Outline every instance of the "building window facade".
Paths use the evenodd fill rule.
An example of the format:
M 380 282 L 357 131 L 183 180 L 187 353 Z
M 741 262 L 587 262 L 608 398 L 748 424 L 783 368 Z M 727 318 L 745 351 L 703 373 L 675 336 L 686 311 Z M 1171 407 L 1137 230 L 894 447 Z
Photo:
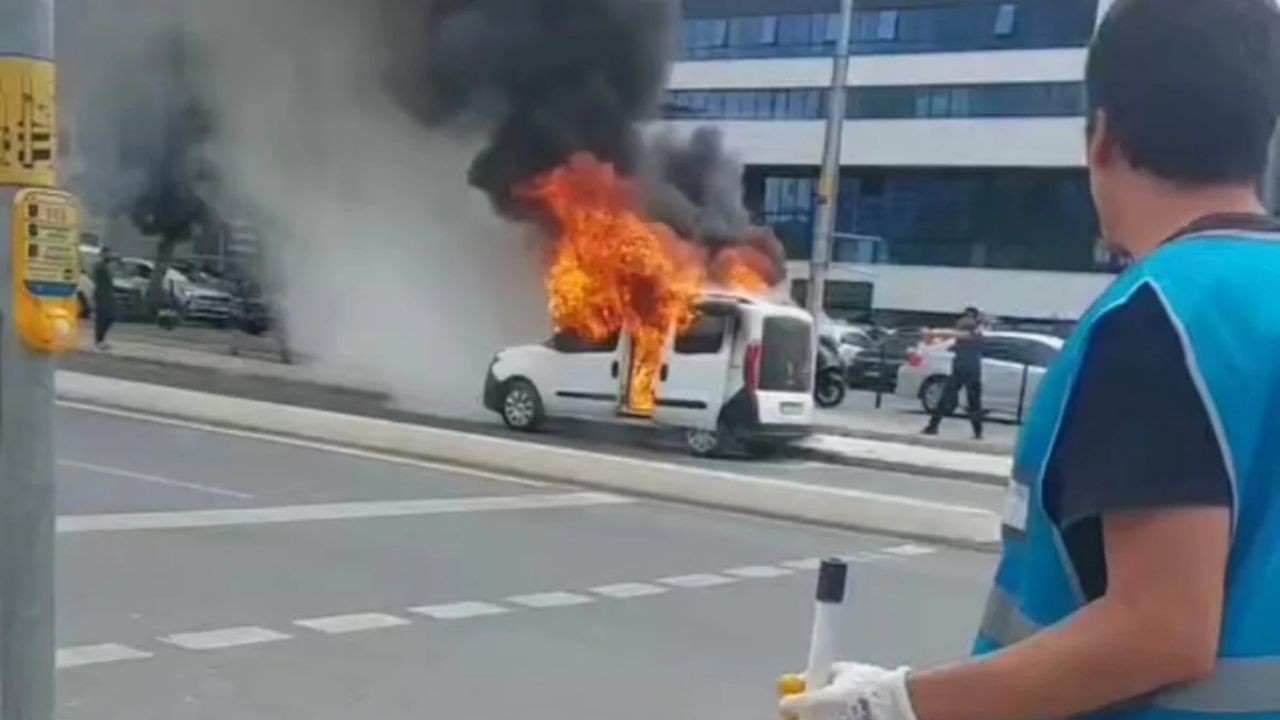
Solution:
M 1066 117 L 1083 115 L 1084 91 L 1082 83 L 1020 83 L 1012 84 L 860 87 L 850 89 L 847 99 L 846 119 L 915 119 L 1025 117 Z M 681 90 L 667 92 L 664 116 L 669 119 L 731 120 L 813 120 L 826 118 L 829 91 L 817 88 L 789 88 L 785 89 L 720 90 Z
M 1084 169 L 967 169 L 845 168 L 837 203 L 837 237 L 833 244 L 833 259 L 845 262 L 1066 271 L 1101 271 L 1114 269 L 1114 260 L 1097 252 L 1099 231 Z M 747 197 L 757 199 L 759 219 L 772 225 L 793 260 L 810 257 L 815 209 L 816 168 L 751 167 L 747 175 Z
M 855 10 L 852 32 L 854 54 L 873 54 L 1079 47 L 1089 44 L 1096 20 L 1097 0 L 1021 0 L 1000 2 L 981 0 L 961 3 L 943 0 L 933 3 L 884 0 L 872 4 L 880 7 Z M 681 27 L 681 55 L 688 60 L 812 56 L 833 54 L 840 34 L 840 18 L 836 12 L 788 13 L 787 3 L 779 1 L 774 14 L 758 11 L 750 14 L 700 17 L 687 16 Z

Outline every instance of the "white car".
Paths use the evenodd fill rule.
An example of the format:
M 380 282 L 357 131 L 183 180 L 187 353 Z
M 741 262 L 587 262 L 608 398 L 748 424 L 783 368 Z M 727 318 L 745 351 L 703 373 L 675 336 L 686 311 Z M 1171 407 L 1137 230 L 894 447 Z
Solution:
M 996 331 L 985 333 L 983 347 L 983 404 L 985 411 L 1018 417 L 1028 410 L 1047 368 L 1062 350 L 1064 342 L 1062 338 L 1045 334 Z M 940 405 L 946 383 L 950 375 L 953 357 L 950 342 L 919 345 L 909 354 L 898 372 L 896 393 L 900 396 L 921 401 L 926 412 L 931 413 Z
M 764 455 L 811 432 L 814 408 L 815 336 L 811 316 L 801 309 L 728 293 L 706 293 L 698 304 L 699 320 L 686 332 L 668 343 L 652 414 L 628 408 L 631 342 L 626 335 L 592 343 L 563 332 L 540 345 L 518 346 L 499 351 L 488 370 L 483 403 L 514 430 L 535 431 L 547 417 L 567 416 L 598 420 L 631 418 L 684 429 L 690 450 L 699 455 L 714 455 L 736 444 L 753 454 Z

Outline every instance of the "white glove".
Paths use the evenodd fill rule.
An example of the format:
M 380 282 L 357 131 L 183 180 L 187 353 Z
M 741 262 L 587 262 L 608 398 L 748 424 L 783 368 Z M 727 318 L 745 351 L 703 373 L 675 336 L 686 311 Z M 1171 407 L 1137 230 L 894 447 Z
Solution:
M 833 668 L 833 682 L 828 686 L 815 691 L 784 698 L 779 707 L 784 718 L 798 718 L 802 720 L 917 720 L 907 688 L 909 669 L 905 667 L 894 670 L 854 663 L 838 663 Z

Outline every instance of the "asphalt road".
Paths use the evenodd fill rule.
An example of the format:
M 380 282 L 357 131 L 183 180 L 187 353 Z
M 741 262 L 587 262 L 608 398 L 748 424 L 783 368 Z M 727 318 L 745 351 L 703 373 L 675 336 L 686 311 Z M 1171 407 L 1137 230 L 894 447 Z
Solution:
M 330 718 L 525 718 L 606 717 L 627 720 L 771 717 L 773 679 L 804 662 L 813 576 L 803 561 L 827 554 L 854 554 L 855 610 L 845 640 L 850 656 L 886 663 L 939 661 L 965 652 L 994 559 L 987 555 L 615 497 L 443 467 L 65 409 L 58 412 L 60 718 L 324 720 Z

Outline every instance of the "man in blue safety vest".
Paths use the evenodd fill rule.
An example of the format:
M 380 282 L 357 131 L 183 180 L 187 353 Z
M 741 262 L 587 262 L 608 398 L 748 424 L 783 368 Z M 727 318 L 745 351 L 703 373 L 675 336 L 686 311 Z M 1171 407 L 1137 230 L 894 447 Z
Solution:
M 972 659 L 935 670 L 888 669 L 858 664 L 838 665 L 831 686 L 783 700 L 783 713 L 807 720 L 1003 720 L 1076 717 L 1170 720 L 1209 718 L 1280 718 L 1280 229 L 1264 210 L 1257 193 L 1280 106 L 1280 11 L 1275 0 L 1117 0 L 1100 27 L 1087 61 L 1088 159 L 1093 193 L 1105 238 L 1135 261 L 1088 311 L 1044 381 L 1018 446 L 1004 520 L 1004 549 Z

